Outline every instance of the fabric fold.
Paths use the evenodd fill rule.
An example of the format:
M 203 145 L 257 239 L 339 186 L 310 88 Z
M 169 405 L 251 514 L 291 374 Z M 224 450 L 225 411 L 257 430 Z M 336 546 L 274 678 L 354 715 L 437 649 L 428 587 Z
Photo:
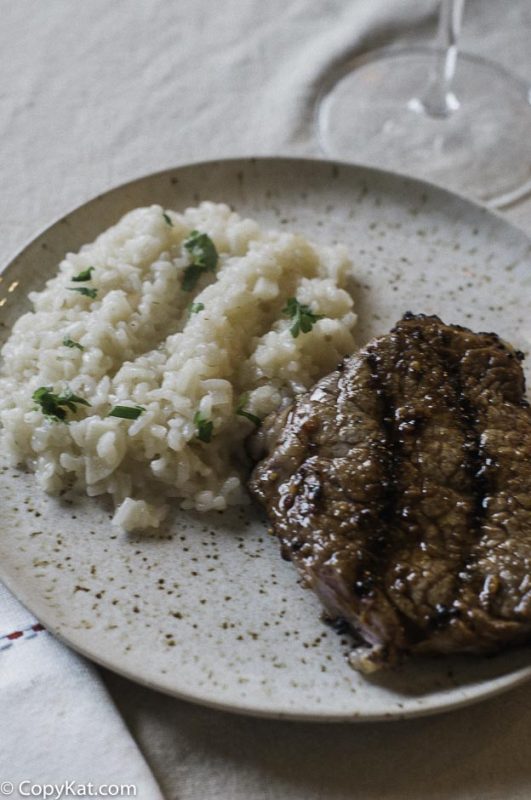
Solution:
M 144 800 L 162 800 L 163 795 L 96 671 L 90 664 L 52 637 L 44 627 L 0 584 L 0 678 L 1 696 L 0 759 L 0 780 L 13 786 L 12 797 L 30 796 L 45 784 L 59 788 L 68 783 L 71 794 L 76 790 L 82 791 L 91 784 L 94 793 L 101 789 L 101 795 L 138 797 Z

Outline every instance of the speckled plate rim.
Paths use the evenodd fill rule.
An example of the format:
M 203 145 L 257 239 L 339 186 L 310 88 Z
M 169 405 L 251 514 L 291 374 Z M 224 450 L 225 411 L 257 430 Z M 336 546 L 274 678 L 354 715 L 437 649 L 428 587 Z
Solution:
M 181 692 L 164 685 L 145 678 L 139 673 L 124 668 L 118 663 L 84 647 L 72 638 L 63 635 L 48 616 L 40 614 L 39 610 L 25 592 L 12 584 L 9 576 L 0 566 L 0 578 L 6 586 L 39 620 L 46 630 L 58 640 L 74 651 L 96 664 L 138 684 L 177 699 L 221 711 L 259 718 L 299 722 L 389 722 L 424 717 L 456 710 L 499 695 L 528 682 L 531 678 L 531 665 L 467 689 L 465 695 L 450 702 L 442 696 L 426 706 L 420 706 L 402 713 L 392 712 L 381 713 L 375 712 L 332 714 L 324 712 L 319 714 L 295 712 L 272 704 L 268 709 L 259 708 L 233 702 L 229 704 L 219 701 L 214 701 L 209 697 L 192 691 Z
M 448 189 L 432 181 L 419 179 L 398 171 L 377 168 L 353 162 L 313 157 L 299 157 L 287 155 L 234 156 L 204 160 L 200 159 L 144 174 L 99 192 L 88 200 L 75 206 L 40 229 L 0 265 L 0 275 L 20 259 L 30 247 L 45 237 L 50 230 L 60 224 L 64 224 L 70 216 L 81 210 L 97 204 L 101 199 L 111 197 L 148 180 L 168 178 L 185 169 L 214 167 L 221 165 L 234 166 L 261 163 L 284 163 L 287 167 L 299 165 L 305 167 L 314 165 L 318 167 L 325 165 L 343 170 L 352 170 L 361 175 L 388 178 L 406 183 L 422 191 L 426 188 L 439 194 L 447 199 L 463 202 L 502 222 L 504 226 L 512 229 L 528 239 L 531 246 L 531 237 L 522 228 L 510 221 L 496 208 L 480 202 L 463 192 L 459 193 Z
M 490 698 L 522 685 L 531 679 L 531 664 L 463 690 L 463 696 L 449 700 L 444 696 L 431 695 L 430 703 L 402 712 L 322 713 L 300 713 L 272 704 L 267 709 L 255 707 L 243 703 L 215 701 L 199 692 L 190 691 L 182 692 L 166 685 L 143 677 L 141 673 L 125 668 L 116 661 L 90 649 L 77 642 L 75 636 L 64 635 L 46 613 L 41 613 L 38 603 L 32 602 L 31 593 L 20 587 L 0 560 L 0 578 L 5 585 L 39 620 L 48 632 L 76 652 L 98 665 L 143 686 L 184 701 L 198 704 L 216 710 L 254 717 L 309 722 L 370 722 L 393 721 L 423 717 L 459 709 Z M 23 258 L 27 250 L 45 239 L 48 233 L 57 226 L 67 223 L 69 217 L 82 209 L 86 210 L 102 199 L 117 195 L 147 180 L 164 179 L 194 167 L 203 168 L 225 165 L 234 167 L 257 164 L 283 164 L 287 167 L 336 166 L 343 171 L 351 171 L 359 177 L 380 179 L 391 178 L 420 191 L 426 189 L 449 201 L 461 202 L 473 207 L 488 217 L 495 218 L 507 228 L 526 238 L 531 246 L 531 238 L 520 228 L 507 220 L 502 214 L 464 195 L 453 192 L 432 182 L 417 179 L 402 173 L 346 162 L 317 158 L 267 155 L 263 156 L 234 156 L 223 158 L 187 162 L 152 173 L 148 173 L 99 193 L 86 202 L 80 204 L 45 226 L 0 267 L 0 275 Z

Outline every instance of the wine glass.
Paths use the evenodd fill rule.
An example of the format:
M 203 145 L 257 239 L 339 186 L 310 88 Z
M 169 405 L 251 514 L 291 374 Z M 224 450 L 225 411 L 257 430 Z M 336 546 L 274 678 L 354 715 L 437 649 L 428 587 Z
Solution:
M 330 156 L 412 174 L 435 182 L 495 206 L 507 205 L 531 191 L 531 93 L 527 84 L 494 62 L 474 55 L 457 53 L 465 0 L 440 0 L 437 47 L 412 46 L 400 49 L 382 49 L 348 62 L 328 76 L 317 100 L 316 113 L 319 139 L 322 150 Z

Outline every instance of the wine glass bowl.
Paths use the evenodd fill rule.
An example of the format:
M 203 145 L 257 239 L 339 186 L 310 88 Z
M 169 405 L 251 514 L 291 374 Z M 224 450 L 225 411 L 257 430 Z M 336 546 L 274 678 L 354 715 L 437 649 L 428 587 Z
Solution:
M 352 60 L 329 74 L 322 86 L 316 105 L 316 123 L 320 147 L 328 155 L 340 160 L 353 161 L 409 174 L 429 180 L 493 205 L 503 205 L 531 190 L 531 107 L 529 85 L 494 62 L 474 55 L 457 54 L 458 23 L 445 37 L 445 26 L 453 4 L 446 1 L 446 18 L 441 14 L 438 47 L 415 47 L 382 49 Z

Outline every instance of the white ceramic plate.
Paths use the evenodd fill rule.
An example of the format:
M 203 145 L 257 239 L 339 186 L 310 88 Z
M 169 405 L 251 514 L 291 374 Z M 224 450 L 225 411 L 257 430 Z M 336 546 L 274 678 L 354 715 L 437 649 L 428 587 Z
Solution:
M 531 677 L 531 650 L 522 649 L 491 658 L 434 659 L 408 663 L 393 673 L 364 678 L 348 666 L 345 656 L 349 644 L 321 622 L 319 602 L 298 584 L 295 568 L 281 560 L 276 542 L 267 535 L 265 522 L 252 510 L 202 516 L 177 511 L 163 538 L 119 535 L 110 526 L 109 508 L 96 500 L 58 500 L 41 495 L 30 475 L 1 466 L 0 576 L 52 632 L 92 659 L 135 680 L 177 696 L 216 707 L 258 715 L 324 720 L 360 720 L 406 717 L 447 709 L 490 696 Z M 42 287 L 66 251 L 76 249 L 133 207 L 156 202 L 178 210 L 203 198 L 224 201 L 267 225 L 296 229 L 325 243 L 337 240 L 348 244 L 353 260 L 353 290 L 359 316 L 358 339 L 361 346 L 371 335 L 384 333 L 406 310 L 439 314 L 445 321 L 496 332 L 527 352 L 530 339 L 531 243 L 523 233 L 500 218 L 463 199 L 429 185 L 380 171 L 326 162 L 275 158 L 228 161 L 193 165 L 146 177 L 96 198 L 46 230 L 5 269 L 0 287 L 0 329 L 3 338 L 26 305 L 27 291 Z

